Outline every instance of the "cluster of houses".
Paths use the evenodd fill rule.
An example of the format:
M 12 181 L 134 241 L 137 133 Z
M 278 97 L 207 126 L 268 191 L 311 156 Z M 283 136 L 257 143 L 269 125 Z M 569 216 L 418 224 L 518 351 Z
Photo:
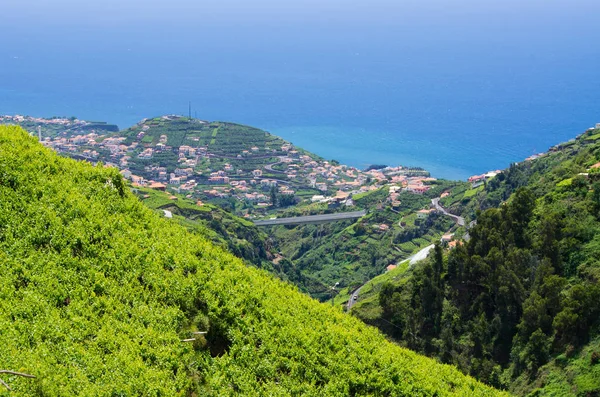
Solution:
M 500 170 L 496 170 L 494 171 L 490 171 L 486 173 L 479 175 L 475 175 L 468 178 L 468 182 L 472 184 L 472 188 L 476 188 L 484 184 L 486 180 L 493 178 L 503 172 Z
M 453 249 L 457 247 L 458 245 L 462 245 L 463 241 L 459 239 L 455 239 L 455 237 L 453 233 L 447 233 L 449 234 L 445 234 L 441 237 L 440 241 L 442 245 L 449 249 Z
M 84 126 L 90 124 L 85 121 L 72 118 L 52 118 L 48 119 L 28 116 L 18 115 L 10 116 L 12 115 L 5 115 L 0 117 L 0 123 L 13 123 L 15 124 L 32 123 L 44 125 L 51 125 L 66 126 L 70 127 L 79 125 L 80 126 Z
M 168 137 L 162 134 L 156 146 L 143 146 L 139 140 L 126 145 L 124 136 L 103 137 L 93 133 L 68 137 L 45 138 L 44 144 L 58 151 L 80 154 L 91 160 L 101 160 L 120 168 L 123 176 L 137 186 L 148 186 L 162 190 L 169 188 L 177 192 L 199 192 L 210 198 L 219 198 L 232 197 L 264 207 L 269 205 L 270 195 L 263 193 L 275 187 L 280 195 L 296 195 L 292 185 L 316 189 L 323 193 L 311 197 L 311 202 L 324 202 L 332 206 L 353 205 L 352 195 L 378 189 L 381 183 L 393 182 L 390 191 L 390 201 L 393 206 L 399 206 L 400 202 L 397 198 L 400 191 L 407 191 L 421 195 L 431 188 L 427 183 L 436 179 L 426 176 L 412 176 L 408 173 L 404 174 L 402 167 L 389 168 L 364 172 L 356 168 L 317 159 L 294 150 L 291 144 L 282 145 L 281 150 L 285 155 L 278 156 L 279 169 L 275 170 L 269 164 L 245 173 L 230 163 L 223 164 L 221 169 L 211 171 L 207 174 L 197 167 L 199 160 L 210 155 L 206 147 L 193 147 L 185 145 L 175 148 L 168 146 Z M 128 167 L 133 156 L 139 159 L 150 160 L 158 153 L 169 150 L 176 151 L 178 156 L 178 168 L 169 173 L 166 168 L 156 164 L 145 166 L 143 176 L 134 174 Z M 143 139 L 144 130 L 138 134 L 137 140 Z M 269 177 L 265 175 L 286 175 L 282 178 Z M 253 147 L 246 152 L 256 152 L 259 148 Z
M 390 202 L 395 206 L 401 205 L 397 197 L 401 190 L 423 195 L 429 188 L 428 181 L 436 180 L 425 175 L 417 175 L 401 167 L 390 167 L 380 170 L 361 171 L 357 168 L 315 158 L 287 143 L 276 149 L 252 145 L 241 151 L 229 163 L 213 162 L 217 167 L 209 170 L 207 164 L 215 155 L 205 146 L 194 147 L 189 145 L 171 146 L 167 135 L 162 135 L 153 143 L 145 138 L 151 126 L 141 123 L 141 130 L 133 139 L 118 135 L 108 134 L 101 135 L 93 131 L 68 135 L 64 133 L 43 139 L 43 144 L 60 152 L 92 161 L 101 161 L 108 165 L 118 167 L 124 177 L 136 185 L 206 197 L 231 197 L 263 207 L 269 205 L 273 187 L 280 195 L 296 195 L 296 189 L 313 189 L 321 192 L 308 199 L 314 202 L 327 202 L 330 206 L 353 205 L 352 195 L 377 189 L 384 183 L 392 182 L 394 186 L 390 190 Z M 243 171 L 236 162 L 238 158 L 246 159 L 264 150 L 278 159 L 276 163 L 262 165 L 251 171 Z M 172 153 L 177 155 L 177 162 L 174 169 L 161 164 L 160 153 Z M 31 119 L 43 123 L 72 125 L 74 121 L 70 119 Z M 0 121 L 9 118 L 16 123 L 24 121 L 23 116 L 1 116 Z M 142 169 L 139 164 L 146 164 Z

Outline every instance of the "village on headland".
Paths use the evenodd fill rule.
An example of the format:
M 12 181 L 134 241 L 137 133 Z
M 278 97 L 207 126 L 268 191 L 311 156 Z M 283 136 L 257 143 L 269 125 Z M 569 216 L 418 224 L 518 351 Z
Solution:
M 172 193 L 184 196 L 200 205 L 205 201 L 217 201 L 228 200 L 237 203 L 235 212 L 246 217 L 264 216 L 268 210 L 302 202 L 326 204 L 331 208 L 354 206 L 354 197 L 379 189 L 384 185 L 388 187 L 387 201 L 391 208 L 398 208 L 401 204 L 399 197 L 401 192 L 423 194 L 430 190 L 436 179 L 423 169 L 406 167 L 372 166 L 365 170 L 340 164 L 334 160 L 329 161 L 259 129 L 231 123 L 209 122 L 176 115 L 168 115 L 141 121 L 131 128 L 120 131 L 116 125 L 62 117 L 45 118 L 17 115 L 0 115 L 0 124 L 20 125 L 41 141 L 43 145 L 69 157 L 118 168 L 125 179 L 131 181 L 133 187 L 146 187 Z M 480 190 L 486 182 L 500 174 L 503 170 L 494 170 L 467 178 L 473 192 Z M 547 152 L 535 154 L 523 160 L 529 162 L 573 143 L 574 139 L 550 148 Z
M 181 194 L 202 204 L 203 200 L 220 199 L 234 199 L 243 204 L 246 216 L 260 215 L 276 204 L 292 204 L 300 201 L 326 203 L 331 206 L 353 206 L 353 196 L 378 189 L 383 185 L 389 186 L 389 201 L 393 207 L 401 205 L 397 195 L 403 191 L 419 194 L 427 192 L 436 179 L 420 168 L 393 167 L 381 166 L 373 169 L 363 170 L 322 159 L 264 131 L 254 129 L 250 135 L 239 125 L 241 139 L 249 138 L 247 144 L 232 139 L 236 134 L 237 124 L 211 123 L 180 116 L 171 115 L 142 121 L 128 130 L 117 132 L 103 128 L 86 128 L 90 125 L 103 126 L 76 119 L 57 118 L 49 119 L 20 116 L 0 116 L 0 124 L 20 124 L 40 138 L 42 144 L 68 156 L 119 168 L 121 173 L 132 185 Z M 483 178 L 493 177 L 494 173 L 486 173 Z M 53 127 L 52 133 L 48 135 L 48 126 Z M 180 129 L 170 127 L 179 125 Z
M 389 188 L 388 202 L 393 209 L 401 204 L 398 196 L 400 192 L 423 194 L 431 189 L 431 183 L 437 181 L 426 170 L 419 168 L 372 166 L 365 170 L 325 160 L 265 131 L 233 123 L 209 122 L 177 115 L 169 115 L 143 120 L 127 130 L 120 131 L 116 125 L 100 122 L 80 120 L 75 117 L 57 117 L 47 118 L 18 115 L 0 115 L 0 124 L 19 125 L 37 137 L 43 145 L 67 156 L 118 168 L 123 176 L 135 186 L 144 187 L 181 194 L 202 204 L 202 200 L 233 199 L 242 204 L 244 216 L 263 215 L 266 209 L 273 208 L 277 202 L 282 206 L 300 202 L 325 203 L 332 207 L 353 206 L 353 196 L 376 190 L 386 184 Z M 473 189 L 481 189 L 485 183 L 504 171 L 494 170 L 467 178 Z M 532 155 L 523 161 L 534 160 L 574 143 L 574 139 L 551 147 L 548 151 Z M 600 129 L 600 124 L 588 130 Z M 599 139 L 599 135 L 588 139 Z
M 242 134 L 233 151 L 224 149 L 237 127 L 248 127 L 228 123 L 230 137 L 219 143 L 219 126 L 208 122 L 175 115 L 167 115 L 151 119 L 145 119 L 126 131 L 136 133 L 125 135 L 116 125 L 62 117 L 43 118 L 19 115 L 0 115 L 0 124 L 13 124 L 21 126 L 40 139 L 43 145 L 68 156 L 119 168 L 122 175 L 134 185 L 181 194 L 198 200 L 233 199 L 245 203 L 246 215 L 263 213 L 262 209 L 272 208 L 278 198 L 281 204 L 290 204 L 302 201 L 324 203 L 334 206 L 353 206 L 352 196 L 375 190 L 385 184 L 389 186 L 389 201 L 393 207 L 399 206 L 398 194 L 403 191 L 419 194 L 427 192 L 431 187 L 430 183 L 436 180 L 421 168 L 394 167 L 382 166 L 364 170 L 326 160 L 296 147 L 290 143 L 257 129 L 254 134 L 265 134 L 271 138 L 256 142 L 252 135 Z M 172 143 L 168 131 L 161 133 L 166 124 L 193 123 L 203 127 L 185 131 L 185 138 Z M 480 187 L 488 180 L 500 174 L 503 170 L 495 170 L 469 177 L 468 181 L 473 189 Z M 527 158 L 523 161 L 530 161 L 541 157 L 575 141 L 574 139 Z M 243 146 L 243 140 L 249 137 L 248 144 Z M 203 132 L 208 126 L 208 138 Z M 248 168 L 249 163 L 257 166 Z M 173 154 L 170 162 L 168 154 Z M 153 134 L 155 139 L 147 138 Z

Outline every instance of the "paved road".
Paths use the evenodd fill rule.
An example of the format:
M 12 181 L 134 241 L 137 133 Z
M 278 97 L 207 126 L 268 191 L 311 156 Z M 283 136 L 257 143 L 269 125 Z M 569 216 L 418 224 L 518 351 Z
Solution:
M 433 244 L 424 248 L 415 254 L 410 257 L 409 258 L 410 262 L 409 263 L 410 266 L 412 266 L 418 262 L 425 259 L 428 255 L 430 251 L 434 248 Z
M 446 211 L 439 203 L 440 198 L 436 198 L 431 200 L 432 203 L 437 210 L 454 219 L 459 226 L 463 226 L 465 225 L 465 221 L 463 217 L 457 216 Z
M 409 260 L 409 265 L 412 266 L 418 262 L 426 258 L 431 250 L 435 247 L 433 244 L 422 249 L 405 260 Z M 357 302 L 359 294 L 361 289 L 366 283 L 353 292 L 350 297 L 347 304 L 347 311 L 349 311 Z
M 357 301 L 360 290 L 364 285 L 354 291 L 351 295 L 349 301 L 348 299 L 347 307 L 347 311 L 351 311 L 350 310 L 352 307 Z
M 294 181 L 284 180 L 279 179 L 275 178 L 261 177 L 256 178 L 259 180 L 269 180 L 276 181 L 281 184 L 290 185 L 299 185 L 299 183 Z
M 408 258 L 410 267 L 418 262 L 426 258 L 434 247 L 434 245 L 429 245 L 413 255 Z M 457 216 L 446 211 L 439 203 L 440 198 L 436 198 L 431 200 L 432 203 L 437 210 L 450 217 L 454 219 L 459 226 L 465 226 L 465 221 L 463 217 Z M 360 290 L 364 285 L 353 292 L 347 304 L 348 312 L 357 301 Z M 472 227 L 473 222 L 468 226 Z
M 255 226 L 288 225 L 293 224 L 299 224 L 322 223 L 342 220 L 359 218 L 366 215 L 366 211 L 362 211 L 348 212 L 329 214 L 309 216 L 305 216 L 286 218 L 272 219 L 270 220 L 254 221 Z
M 281 163 L 282 162 L 280 159 L 279 161 L 265 165 L 264 168 L 268 171 L 272 173 L 276 173 L 285 174 L 287 173 L 284 171 L 276 170 L 272 168 L 273 166 Z

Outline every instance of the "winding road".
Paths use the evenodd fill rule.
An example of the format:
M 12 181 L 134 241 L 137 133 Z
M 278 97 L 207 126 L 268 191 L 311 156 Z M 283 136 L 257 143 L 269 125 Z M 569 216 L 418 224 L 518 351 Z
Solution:
M 455 215 L 450 213 L 439 204 L 440 198 L 431 199 L 431 202 L 435 209 L 450 217 L 454 219 L 458 226 L 465 226 L 465 220 L 463 217 Z M 418 262 L 426 258 L 431 250 L 435 247 L 433 244 L 422 249 L 408 258 L 410 267 Z M 351 295 L 347 305 L 348 312 L 357 301 L 359 292 L 364 285 L 355 290 Z M 473 225 L 474 221 L 470 223 L 469 228 Z M 468 238 L 468 232 L 467 235 Z
M 272 167 L 275 165 L 282 163 L 281 158 L 280 160 L 274 163 L 265 164 L 264 169 L 272 173 L 274 173 L 285 174 L 286 172 L 278 170 L 273 169 Z
M 439 211 L 448 216 L 454 219 L 456 223 L 460 226 L 464 226 L 465 224 L 465 219 L 462 217 L 452 214 L 448 212 L 439 204 L 440 198 L 436 198 L 431 200 L 432 205 Z
M 425 259 L 428 255 L 430 251 L 434 248 L 433 244 L 422 249 L 416 253 L 412 255 L 402 262 L 409 260 L 409 265 L 412 266 L 418 262 Z M 347 306 L 347 311 L 350 311 L 351 307 L 357 302 L 359 293 L 362 287 L 368 283 L 367 282 L 352 293 L 348 301 Z
M 422 249 L 415 254 L 408 258 L 410 260 L 409 265 L 412 266 L 418 262 L 422 260 L 426 259 L 430 252 L 434 247 L 434 245 L 432 244 Z

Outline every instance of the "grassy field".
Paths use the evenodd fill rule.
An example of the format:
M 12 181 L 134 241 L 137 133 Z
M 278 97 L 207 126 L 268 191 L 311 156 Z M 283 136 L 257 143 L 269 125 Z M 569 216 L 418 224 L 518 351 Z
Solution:
M 469 198 L 474 196 L 485 189 L 485 187 L 486 186 L 482 185 L 478 187 L 473 189 L 466 190 L 464 193 L 463 198 Z

